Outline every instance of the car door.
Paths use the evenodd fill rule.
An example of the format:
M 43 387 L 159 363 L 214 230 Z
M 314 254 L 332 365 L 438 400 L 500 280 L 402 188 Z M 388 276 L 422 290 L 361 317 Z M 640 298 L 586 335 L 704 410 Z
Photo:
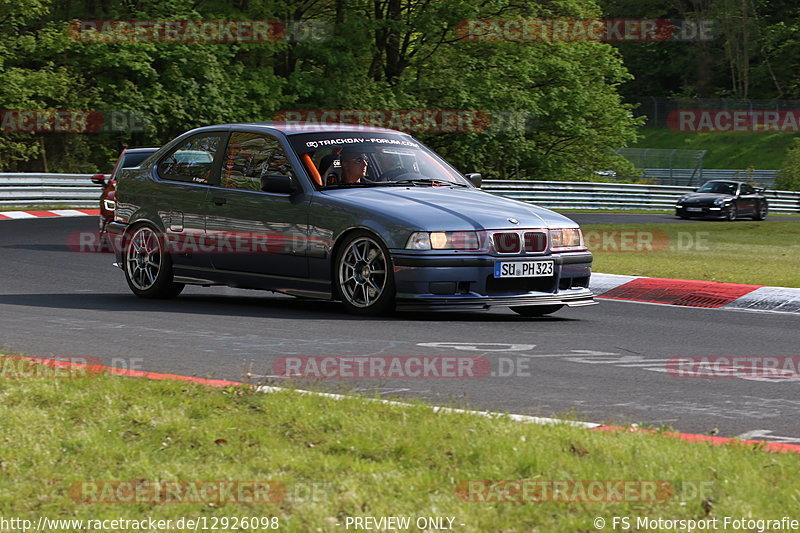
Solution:
M 755 213 L 756 209 L 756 192 L 754 188 L 747 184 L 740 184 L 738 197 L 739 201 L 739 213 L 743 215 L 751 215 Z
M 212 259 L 213 266 L 216 270 L 259 275 L 308 278 L 307 247 L 309 201 L 287 156 L 288 151 L 279 138 L 265 133 L 234 131 L 231 135 L 222 161 L 219 185 L 211 187 L 209 197 L 210 212 L 205 224 L 208 237 L 215 243 Z M 263 192 L 262 178 L 269 175 L 291 176 L 296 193 Z
M 155 171 L 160 182 L 158 193 L 157 214 L 164 226 L 166 246 L 173 259 L 173 263 L 176 268 L 203 269 L 211 269 L 211 258 L 204 245 L 206 217 L 209 210 L 208 196 L 209 192 L 209 184 L 215 181 L 218 175 L 218 163 L 222 156 L 226 132 L 207 132 L 192 136 L 180 142 L 156 162 Z

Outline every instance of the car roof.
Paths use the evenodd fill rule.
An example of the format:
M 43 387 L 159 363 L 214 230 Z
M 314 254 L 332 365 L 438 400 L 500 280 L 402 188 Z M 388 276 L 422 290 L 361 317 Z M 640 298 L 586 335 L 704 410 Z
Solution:
M 154 153 L 154 152 L 159 150 L 159 148 L 127 148 L 122 151 L 126 154 L 149 153 Z
M 248 127 L 246 128 L 261 127 L 276 130 L 287 135 L 293 135 L 307 133 L 350 132 L 389 133 L 407 135 L 406 133 L 397 130 L 352 124 L 330 123 L 323 124 L 315 122 L 295 122 L 275 121 L 273 122 L 234 123 L 212 126 L 207 126 L 208 129 L 224 127 Z M 198 130 L 202 130 L 206 128 L 198 128 Z
M 721 183 L 738 184 L 742 184 L 746 182 L 735 181 L 733 180 L 718 179 L 716 180 L 710 180 L 705 183 Z

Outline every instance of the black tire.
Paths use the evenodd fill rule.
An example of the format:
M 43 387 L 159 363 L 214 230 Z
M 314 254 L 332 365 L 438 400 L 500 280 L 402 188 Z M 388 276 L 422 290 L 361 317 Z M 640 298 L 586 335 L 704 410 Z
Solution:
M 766 217 L 768 213 L 768 205 L 766 202 L 762 202 L 758 206 L 754 215 L 753 216 L 753 220 L 758 221 L 763 221 Z
M 184 284 L 174 282 L 172 263 L 170 255 L 164 251 L 164 242 L 160 231 L 149 225 L 142 224 L 133 228 L 124 241 L 123 254 L 123 270 L 128 284 L 132 292 L 140 298 L 155 299 L 165 299 L 177 297 L 184 288 Z
M 392 312 L 395 307 L 395 287 L 392 262 L 388 250 L 379 238 L 370 232 L 359 230 L 346 237 L 336 255 L 332 275 L 336 294 L 348 312 L 360 315 L 376 316 Z
M 730 204 L 724 211 L 723 215 L 726 221 L 735 221 L 737 217 L 737 212 L 738 212 L 737 208 L 735 204 Z
M 551 314 L 559 310 L 565 306 L 563 305 L 532 305 L 530 306 L 525 306 L 511 307 L 511 310 L 522 316 L 529 317 L 539 317 Z
M 677 216 L 682 219 L 688 219 L 691 217 L 687 214 L 683 213 L 676 213 L 676 217 Z

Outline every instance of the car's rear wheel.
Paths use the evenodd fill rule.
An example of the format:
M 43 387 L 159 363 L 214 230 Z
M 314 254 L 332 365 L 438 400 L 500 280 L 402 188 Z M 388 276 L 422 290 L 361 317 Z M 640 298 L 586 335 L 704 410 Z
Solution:
M 736 220 L 737 216 L 737 208 L 735 204 L 731 204 L 725 208 L 724 213 L 724 218 L 728 221 L 732 221 Z
M 366 315 L 378 315 L 394 310 L 395 288 L 393 270 L 388 250 L 378 238 L 365 231 L 357 231 L 346 238 L 336 257 L 334 277 L 338 295 L 346 309 L 352 313 Z
M 753 217 L 753 220 L 760 221 L 764 220 L 768 213 L 768 206 L 766 202 L 762 202 L 758 207 Z
M 559 310 L 565 306 L 561 305 L 535 305 L 533 306 L 524 306 L 510 307 L 513 311 L 522 316 L 529 317 L 539 317 L 551 314 Z
M 184 289 L 184 284 L 174 283 L 171 257 L 164 251 L 164 243 L 158 231 L 147 225 L 143 225 L 134 229 L 124 246 L 124 270 L 127 282 L 133 293 L 142 298 L 172 298 L 178 295 Z

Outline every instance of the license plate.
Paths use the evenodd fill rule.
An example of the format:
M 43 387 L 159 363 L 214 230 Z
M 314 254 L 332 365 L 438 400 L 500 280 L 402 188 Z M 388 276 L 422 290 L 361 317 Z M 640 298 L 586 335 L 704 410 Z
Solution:
M 554 261 L 534 261 L 522 262 L 518 261 L 516 262 L 495 262 L 494 275 L 495 278 L 526 277 L 542 277 L 553 276 L 554 272 Z
M 701 212 L 704 210 L 701 208 L 695 208 L 689 207 L 691 208 L 686 208 L 686 211 L 691 212 Z

